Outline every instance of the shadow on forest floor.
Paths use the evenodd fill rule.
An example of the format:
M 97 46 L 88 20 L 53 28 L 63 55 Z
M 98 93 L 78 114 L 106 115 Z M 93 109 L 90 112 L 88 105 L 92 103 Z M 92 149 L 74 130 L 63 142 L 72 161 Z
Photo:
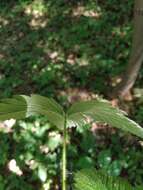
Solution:
M 77 1 L 73 0 L 69 1 L 63 0 L 58 1 L 49 0 L 47 1 L 41 0 L 35 1 L 21 1 L 21 3 L 15 1 L 11 1 L 7 3 L 2 1 L 2 5 L 0 9 L 0 21 L 1 25 L 0 36 L 0 45 L 1 49 L 0 54 L 0 78 L 0 92 L 1 96 L 8 96 L 12 94 L 23 93 L 29 94 L 34 92 L 52 96 L 60 92 L 69 89 L 70 92 L 72 88 L 87 90 L 93 93 L 97 93 L 106 95 L 116 83 L 118 74 L 120 74 L 128 60 L 130 43 L 131 31 L 130 23 L 131 15 L 132 3 L 128 3 L 128 13 L 124 8 L 124 1 L 120 0 L 119 7 L 115 6 L 110 1 L 106 3 L 98 1 L 98 5 L 90 0 L 86 1 Z

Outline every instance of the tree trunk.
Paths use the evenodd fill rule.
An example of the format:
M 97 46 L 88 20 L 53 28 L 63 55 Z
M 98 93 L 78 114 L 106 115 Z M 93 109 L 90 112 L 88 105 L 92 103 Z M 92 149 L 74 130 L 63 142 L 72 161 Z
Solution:
M 114 97 L 115 96 L 123 97 L 130 92 L 130 90 L 133 86 L 135 82 L 142 64 L 143 60 L 143 0 L 135 0 L 134 13 L 134 30 L 133 39 L 132 50 L 131 54 L 130 59 L 125 72 L 122 77 L 121 84 L 120 82 L 115 89 Z

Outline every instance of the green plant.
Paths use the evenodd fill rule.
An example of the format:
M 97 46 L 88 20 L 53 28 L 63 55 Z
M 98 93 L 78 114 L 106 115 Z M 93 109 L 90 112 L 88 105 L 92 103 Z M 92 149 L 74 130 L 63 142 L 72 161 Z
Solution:
M 143 188 L 143 187 L 138 187 L 134 188 L 126 181 L 118 177 L 119 178 L 109 176 L 102 172 L 97 171 L 94 169 L 84 169 L 86 170 L 81 170 L 81 171 L 76 173 L 75 176 L 75 189 L 78 190 L 139 190 Z
M 63 132 L 63 142 L 62 165 L 62 190 L 67 190 L 67 182 L 66 171 L 67 161 L 66 157 L 67 151 L 67 127 L 77 126 L 81 127 L 89 121 L 93 121 L 107 123 L 114 127 L 119 128 L 138 136 L 143 138 L 143 129 L 136 123 L 125 116 L 123 111 L 120 110 L 111 106 L 107 101 L 98 99 L 99 100 L 94 100 L 82 102 L 75 103 L 65 112 L 63 108 L 57 103 L 52 99 L 47 98 L 39 95 L 30 95 L 32 96 L 18 95 L 20 96 L 15 96 L 11 99 L 4 99 L 0 101 L 0 120 L 3 120 L 12 118 L 16 119 L 20 119 L 31 116 L 31 115 L 40 114 L 47 116 L 49 121 L 59 128 L 59 130 Z

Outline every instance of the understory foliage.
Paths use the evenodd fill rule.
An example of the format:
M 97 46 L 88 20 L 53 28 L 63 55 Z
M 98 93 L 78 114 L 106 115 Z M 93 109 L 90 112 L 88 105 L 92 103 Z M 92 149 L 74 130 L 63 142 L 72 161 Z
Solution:
M 97 99 L 88 101 L 82 101 L 74 104 L 65 112 L 63 108 L 54 100 L 38 95 L 32 94 L 31 96 L 21 95 L 10 98 L 0 100 L 0 119 L 4 120 L 12 118 L 15 119 L 20 119 L 28 117 L 35 115 L 42 115 L 47 116 L 48 120 L 62 132 L 63 135 L 62 144 L 63 149 L 62 154 L 62 167 L 61 171 L 62 177 L 62 190 L 66 190 L 68 185 L 67 176 L 67 161 L 68 163 L 67 154 L 67 129 L 73 127 L 77 127 L 81 128 L 89 122 L 98 122 L 110 124 L 114 127 L 119 128 L 127 132 L 129 132 L 139 137 L 143 138 L 143 130 L 138 124 L 126 117 L 124 112 L 116 108 L 111 106 L 107 101 L 101 99 Z M 85 179 L 81 180 L 85 176 L 81 173 L 77 173 L 75 178 L 77 183 L 76 188 L 82 189 L 83 187 L 92 188 L 95 186 L 96 189 L 110 189 L 116 188 L 120 190 L 124 188 L 130 188 L 129 185 L 124 183 L 120 181 L 114 182 L 114 177 L 111 178 L 106 176 L 102 176 L 99 172 L 99 176 L 92 168 L 89 173 L 90 176 L 88 176 L 88 171 L 86 174 Z M 47 177 L 46 172 L 47 168 L 42 167 L 39 170 L 40 177 L 42 181 L 45 181 Z M 13 166 L 10 167 L 15 167 L 15 172 L 20 175 L 22 175 L 22 171 L 16 166 L 15 160 L 12 160 Z M 93 179 L 95 173 L 98 177 L 95 179 Z M 91 183 L 90 181 L 88 178 L 91 178 Z

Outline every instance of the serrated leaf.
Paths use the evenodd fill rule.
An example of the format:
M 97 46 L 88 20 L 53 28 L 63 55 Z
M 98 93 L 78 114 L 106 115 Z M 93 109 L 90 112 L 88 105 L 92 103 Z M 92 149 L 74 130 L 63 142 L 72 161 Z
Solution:
M 138 136 L 139 137 L 143 138 L 143 128 L 142 128 L 136 123 L 124 115 L 126 113 L 116 108 L 111 106 L 109 102 L 102 100 L 92 100 L 90 101 L 80 102 L 73 104 L 69 110 L 68 111 L 68 122 L 67 122 L 69 126 L 81 126 L 85 124 L 89 118 L 93 120 L 91 121 L 106 123 L 112 126 L 123 130 L 131 133 Z
M 53 124 L 60 128 L 63 128 L 64 124 L 64 112 L 61 106 L 52 99 L 49 99 L 49 98 L 38 95 L 31 95 L 30 101 L 27 101 L 28 106 L 28 110 L 29 116 L 31 112 L 33 114 L 31 115 L 37 114 L 41 114 L 47 116 L 49 121 Z
M 94 169 L 84 169 L 76 173 L 74 178 L 75 184 L 74 183 L 75 190 L 133 190 L 133 189 L 129 183 L 125 181 L 120 178 L 118 178 L 112 177 L 107 175 L 102 172 L 100 172 Z
M 61 106 L 53 100 L 39 95 L 32 95 L 30 96 L 20 95 L 18 96 L 14 96 L 13 98 L 9 99 L 4 99 L 0 101 L 0 120 L 4 120 L 12 118 L 16 119 L 20 119 L 31 116 L 31 115 L 40 114 L 48 116 L 49 121 L 58 127 L 63 127 L 64 123 L 64 112 Z

